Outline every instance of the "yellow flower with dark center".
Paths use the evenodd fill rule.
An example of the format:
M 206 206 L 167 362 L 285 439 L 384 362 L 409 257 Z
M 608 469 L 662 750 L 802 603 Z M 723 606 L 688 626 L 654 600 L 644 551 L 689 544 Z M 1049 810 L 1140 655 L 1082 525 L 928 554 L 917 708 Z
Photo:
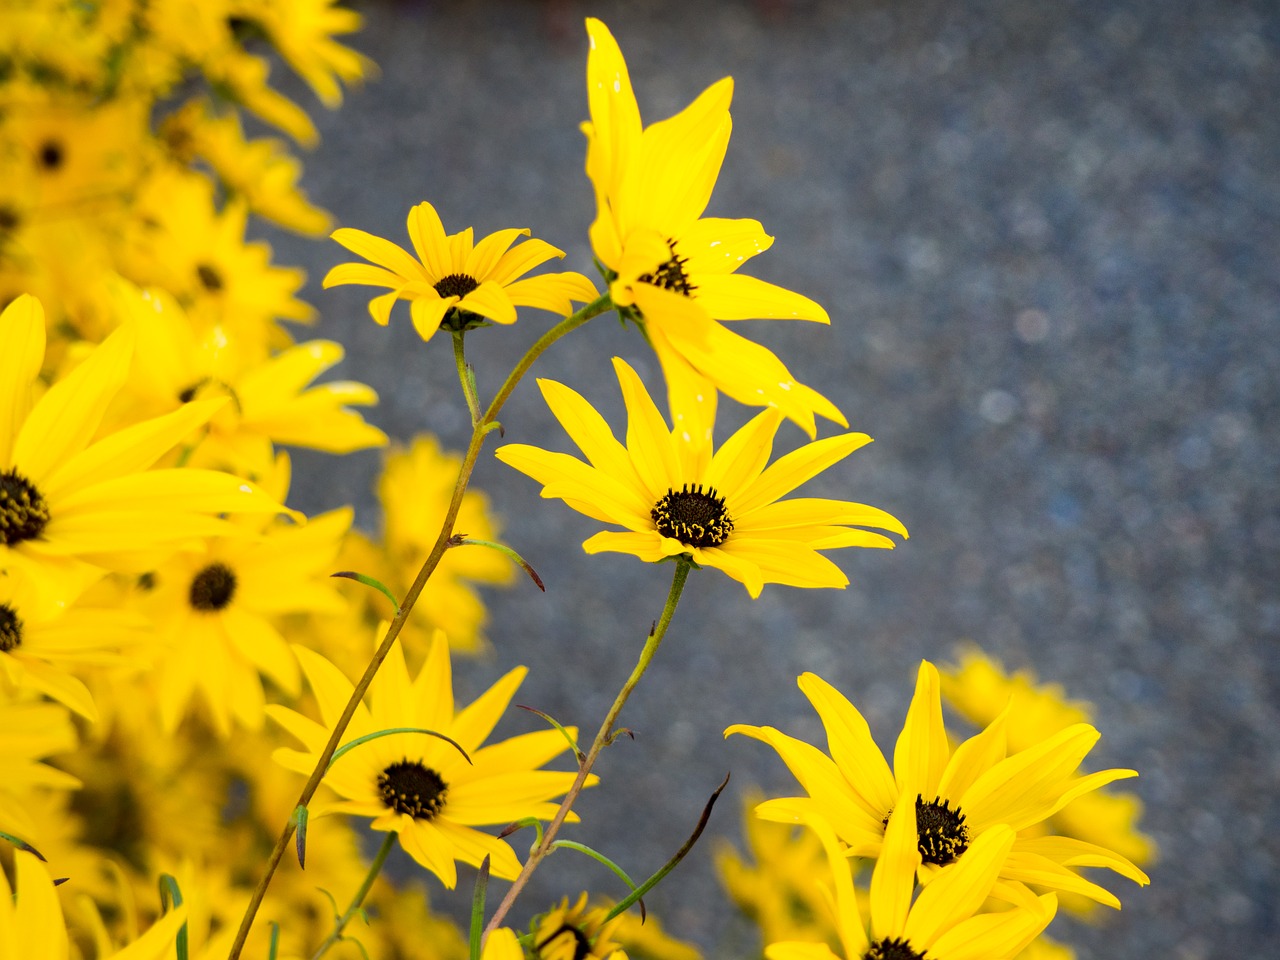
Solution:
M 416 257 L 394 243 L 357 229 L 343 227 L 332 234 L 334 240 L 371 263 L 345 263 L 332 268 L 323 281 L 324 288 L 352 284 L 389 288 L 390 292 L 374 298 L 368 306 L 372 319 L 385 327 L 396 300 L 409 300 L 413 325 L 425 342 L 442 326 L 460 330 L 486 320 L 501 324 L 513 324 L 517 319 L 516 307 L 529 306 L 566 316 L 573 311 L 572 303 L 594 301 L 598 292 L 587 278 L 575 272 L 555 273 L 520 279 L 525 273 L 551 259 L 565 256 L 560 250 L 535 237 L 512 247 L 518 237 L 531 235 L 529 229 L 505 229 L 474 243 L 472 228 L 448 236 L 433 205 L 423 201 L 409 211 L 407 226 Z
M 451 889 L 457 884 L 456 861 L 478 866 L 488 855 L 492 874 L 499 879 L 515 879 L 521 864 L 507 842 L 475 828 L 487 825 L 503 825 L 528 817 L 551 819 L 558 805 L 550 800 L 568 791 L 576 774 L 538 769 L 568 748 L 565 738 L 556 730 L 538 731 L 484 746 L 527 671 L 522 667 L 510 671 L 469 706 L 455 712 L 447 640 L 437 631 L 420 672 L 411 678 L 398 640 L 370 686 L 367 705 L 360 704 L 343 738 L 343 744 L 378 731 L 396 728 L 426 729 L 450 738 L 454 743 L 421 733 L 395 733 L 356 746 L 334 763 L 323 781 L 340 799 L 312 802 L 312 814 L 344 813 L 370 818 L 372 829 L 397 833 L 403 849 Z M 354 687 L 338 669 L 313 651 L 297 646 L 293 647 L 319 705 L 323 724 L 282 706 L 269 705 L 266 712 L 306 746 L 304 751 L 281 749 L 274 756 L 285 768 L 309 775 Z
M 106 409 L 128 377 L 135 333 L 131 326 L 122 327 L 89 353 L 82 363 L 35 400 L 35 384 L 45 351 L 45 320 L 39 301 L 24 294 L 0 313 L 0 569 L 20 570 L 31 578 L 41 603 L 63 604 L 100 576 L 100 569 L 136 570 L 179 543 L 193 538 L 235 532 L 217 513 L 274 513 L 285 509 L 245 480 L 207 469 L 147 469 L 211 418 L 226 400 L 195 401 L 167 415 L 146 420 L 95 439 Z
M 842 588 L 849 582 L 843 573 L 818 551 L 852 546 L 892 548 L 892 539 L 859 527 L 887 530 L 906 536 L 904 525 L 881 509 L 851 502 L 814 498 L 780 499 L 803 483 L 870 441 L 865 434 L 845 434 L 810 443 L 766 466 L 782 416 L 774 409 L 762 411 L 713 453 L 710 434 L 694 436 L 669 429 L 635 371 L 622 360 L 613 359 L 628 413 L 626 444 L 619 443 L 599 413 L 580 395 L 556 381 L 539 380 L 543 395 L 554 414 L 588 460 L 520 444 L 502 446 L 496 457 L 545 485 L 541 496 L 559 499 L 586 516 L 625 527 L 625 532 L 600 532 L 583 543 L 587 552 L 626 552 L 650 562 L 686 555 L 699 565 L 715 567 L 743 583 L 753 598 L 759 595 L 765 583 Z
M 874 865 L 870 886 L 869 909 L 864 916 L 855 896 L 850 863 L 828 823 L 810 817 L 807 809 L 777 809 L 778 819 L 809 825 L 819 835 L 826 852 L 834 888 L 832 896 L 839 942 L 846 960 L 1009 960 L 1035 939 L 1054 917 L 1058 905 L 1053 893 L 1038 897 L 1023 888 L 1001 888 L 1000 897 L 1011 901 L 1014 907 L 995 914 L 979 912 L 1000 881 L 1000 869 L 1014 841 L 1013 830 L 1002 824 L 983 834 L 957 860 L 954 866 L 915 893 L 917 868 L 919 864 L 913 803 L 905 795 L 891 813 L 882 853 Z M 770 944 L 765 949 L 766 960 L 836 960 L 840 956 L 826 943 L 784 941 Z
M 815 413 L 847 427 L 847 420 L 831 402 L 798 381 L 770 350 L 734 333 L 718 322 L 748 319 L 799 319 L 829 323 L 827 312 L 814 301 L 790 290 L 735 272 L 750 258 L 768 249 L 773 240 L 754 219 L 703 218 L 729 141 L 732 80 L 726 77 L 706 90 L 688 107 L 672 118 L 643 128 L 627 67 L 617 43 L 603 22 L 587 19 L 591 47 L 586 71 L 591 122 L 582 125 L 588 141 L 586 168 L 595 190 L 598 213 L 589 231 L 595 255 L 607 269 L 613 303 L 634 308 L 673 388 L 683 396 L 709 396 L 712 387 L 749 406 L 775 406 L 814 437 Z
M 1101 735 L 1090 724 L 1077 723 L 1016 753 L 1006 750 L 1007 709 L 983 731 L 952 749 L 942 719 L 937 668 L 922 660 L 914 696 L 895 749 L 892 769 L 875 743 L 864 717 L 836 689 L 812 673 L 802 674 L 798 684 L 817 711 L 827 733 L 830 755 L 774 728 L 736 724 L 725 734 L 745 734 L 773 747 L 803 787 L 808 797 L 770 800 L 757 807 L 758 814 L 789 819 L 795 809 L 830 825 L 853 856 L 880 857 L 893 810 L 909 802 L 916 820 L 921 883 L 933 882 L 989 831 L 1009 827 L 1018 834 L 999 870 L 1000 878 L 1084 895 L 1119 909 L 1119 900 L 1110 892 L 1079 875 L 1074 867 L 1106 867 L 1144 886 L 1149 878 L 1125 857 L 1105 848 L 1068 837 L 1038 835 L 1041 823 L 1076 798 L 1117 780 L 1138 775 L 1133 770 L 1113 769 L 1077 776 L 1077 768 Z
M 620 916 L 606 922 L 605 918 L 610 908 L 606 906 L 587 907 L 587 895 L 584 891 L 571 907 L 566 896 L 560 904 L 539 918 L 535 926 L 529 952 L 533 960 L 626 960 L 627 954 L 612 937 L 623 920 Z

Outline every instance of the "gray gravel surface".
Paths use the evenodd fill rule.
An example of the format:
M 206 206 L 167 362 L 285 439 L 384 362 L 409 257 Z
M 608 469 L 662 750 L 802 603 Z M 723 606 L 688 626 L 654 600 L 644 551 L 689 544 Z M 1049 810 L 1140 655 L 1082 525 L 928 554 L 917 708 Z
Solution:
M 667 643 L 623 718 L 637 735 L 608 752 L 575 834 L 644 876 L 678 846 L 726 770 L 734 777 L 713 829 L 734 836 L 746 786 L 791 793 L 794 781 L 764 745 L 720 734 L 730 722 L 772 723 L 807 737 L 820 729 L 793 679 L 814 669 L 848 692 L 891 748 L 921 656 L 944 660 L 963 637 L 1096 703 L 1102 738 L 1093 763 L 1133 767 L 1162 856 L 1145 891 L 1117 880 L 1125 908 L 1100 929 L 1054 925 L 1084 956 L 1200 960 L 1274 955 L 1280 899 L 1280 766 L 1277 464 L 1280 10 L 1274 3 L 1202 0 L 1032 3 L 1027 0 L 560 3 L 477 1 L 363 5 L 368 28 L 353 41 L 380 64 L 384 75 L 320 122 L 323 146 L 307 160 L 307 189 L 341 221 L 405 243 L 404 213 L 421 198 L 435 202 L 449 230 L 523 225 L 567 250 L 569 267 L 591 272 L 586 233 L 593 206 L 582 166 L 584 14 L 602 15 L 620 38 L 647 121 L 671 114 L 719 76 L 735 75 L 734 135 L 711 213 L 759 218 L 778 241 L 753 272 L 811 295 L 831 310 L 833 326 L 752 323 L 739 327 L 776 350 L 877 440 L 807 489 L 884 506 L 905 520 L 913 538 L 897 550 L 837 553 L 853 584 L 844 592 L 769 587 L 758 602 L 715 570 L 696 574 Z M 493 658 L 460 668 L 459 684 L 469 697 L 515 662 L 533 671 L 518 699 L 593 729 L 660 609 L 670 570 L 612 554 L 589 560 L 577 545 L 600 525 L 538 497 L 536 484 L 486 457 L 476 479 L 499 503 L 508 539 L 548 581 L 545 597 L 526 585 L 491 594 Z M 446 339 L 422 348 L 402 313 L 387 331 L 368 321 L 363 289 L 320 292 L 318 278 L 344 255 L 335 245 L 272 235 L 280 261 L 306 265 L 323 333 L 348 345 L 343 375 L 374 383 L 384 399 L 372 418 L 399 439 L 428 428 L 458 448 L 466 441 Z M 652 911 L 717 957 L 752 955 L 751 933 L 717 891 L 708 841 L 649 900 Z M 553 350 L 538 372 L 573 384 L 621 424 L 608 356 L 623 354 L 656 386 L 658 369 L 635 335 L 604 317 Z M 298 504 L 311 509 L 354 501 L 366 527 L 378 523 L 371 488 L 377 455 L 297 456 Z M 471 338 L 481 384 L 490 389 L 551 318 L 531 312 L 514 328 Z M 530 382 L 504 418 L 508 439 L 564 449 L 566 443 Z M 613 881 L 587 860 L 562 854 L 542 874 L 529 905 Z

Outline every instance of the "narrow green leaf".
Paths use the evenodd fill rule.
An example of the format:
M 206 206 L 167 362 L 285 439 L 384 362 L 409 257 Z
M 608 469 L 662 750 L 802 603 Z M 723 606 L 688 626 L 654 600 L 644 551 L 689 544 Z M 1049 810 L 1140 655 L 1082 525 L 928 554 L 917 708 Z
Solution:
M 574 850 L 588 856 L 607 867 L 626 884 L 629 890 L 633 892 L 637 890 L 636 885 L 622 868 L 606 856 L 586 845 L 576 841 L 568 840 L 557 840 L 552 844 L 553 848 L 565 848 Z M 646 917 L 646 912 L 643 902 L 637 894 L 635 899 L 639 900 L 642 918 Z
M 25 841 L 15 836 L 0 830 L 0 838 L 8 842 L 17 848 L 33 855 L 43 862 L 47 862 L 47 859 L 34 847 Z
M 586 756 L 567 729 L 559 722 L 548 714 L 536 708 L 520 704 L 516 704 L 518 708 L 534 714 L 541 718 L 558 731 L 564 737 L 580 764 L 585 762 Z
M 659 870 L 612 908 L 606 916 L 605 922 L 621 914 L 665 877 L 689 853 L 707 825 L 713 808 L 720 795 L 729 782 L 730 777 L 727 773 L 725 778 L 713 793 L 705 805 L 694 831 L 672 858 Z M 642 906 L 642 920 L 644 915 Z
M 304 805 L 298 805 L 294 810 L 291 816 L 291 820 L 296 829 L 295 842 L 296 853 L 300 868 L 305 869 L 306 836 L 309 819 L 309 809 Z
M 270 933 L 268 960 L 276 960 L 278 952 L 278 946 L 280 929 L 280 925 L 275 921 L 271 921 L 269 924 L 271 932 Z
M 485 904 L 490 873 L 490 857 L 486 855 L 481 864 L 476 879 L 473 896 L 469 935 L 469 952 L 470 960 L 480 960 L 482 935 L 484 922 Z
M 342 756 L 353 748 L 367 742 L 393 734 L 406 733 L 419 733 L 435 737 L 452 745 L 470 765 L 473 762 L 465 750 L 458 743 L 448 736 L 435 731 L 423 728 L 400 727 L 385 729 L 361 736 L 343 745 L 336 750 L 329 763 L 329 769 Z
M 329 576 L 354 580 L 379 591 L 390 600 L 394 607 L 397 616 L 400 612 L 400 604 L 392 591 L 385 585 L 375 578 L 355 571 L 339 571 Z
M 490 541 L 461 536 L 452 538 L 449 546 L 476 545 L 487 547 L 497 551 L 519 565 L 526 573 L 540 590 L 545 593 L 545 586 L 542 580 L 533 567 L 511 548 L 505 545 Z
M 179 886 L 176 880 L 172 875 L 166 873 L 159 876 L 159 891 L 164 913 L 183 904 L 183 900 Z M 175 945 L 177 960 L 189 960 L 188 925 L 185 921 L 177 934 Z

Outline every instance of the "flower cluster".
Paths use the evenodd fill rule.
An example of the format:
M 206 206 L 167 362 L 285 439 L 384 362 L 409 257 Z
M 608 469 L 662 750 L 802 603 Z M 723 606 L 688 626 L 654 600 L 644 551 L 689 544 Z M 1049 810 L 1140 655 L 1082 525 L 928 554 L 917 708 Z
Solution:
M 846 416 L 769 350 L 729 329 L 742 318 L 832 321 L 813 299 L 738 271 L 773 242 L 756 220 L 704 216 L 729 144 L 732 80 L 715 83 L 672 118 L 644 125 L 619 45 L 601 21 L 588 19 L 586 170 L 597 208 L 588 232 L 601 279 L 541 269 L 565 253 L 523 228 L 449 234 L 428 200 L 408 210 L 410 249 L 351 226 L 330 235 L 360 261 L 335 264 L 322 284 L 375 287 L 368 313 L 385 327 L 400 301 L 424 343 L 444 330 L 472 430 L 464 452 L 422 434 L 388 450 L 377 486 L 384 522 L 375 536 L 355 530 L 349 505 L 309 517 L 289 507 L 292 445 L 338 455 L 390 444 L 356 409 L 378 401 L 367 384 L 319 378 L 344 359 L 339 343 L 294 338 L 315 311 L 296 297 L 304 278 L 245 235 L 251 215 L 317 237 L 333 224 L 297 187 L 300 167 L 285 139 L 245 137 L 245 114 L 306 146 L 317 136 L 309 114 L 267 82 L 272 63 L 285 62 L 329 108 L 374 65 L 336 38 L 357 30 L 361 18 L 330 0 L 25 0 L 0 23 L 0 509 L 0 957 L 379 956 L 458 960 L 697 960 L 697 950 L 665 934 L 640 900 L 699 840 L 719 790 L 684 846 L 641 884 L 603 853 L 559 836 L 581 792 L 600 783 L 594 763 L 620 735 L 619 715 L 664 639 L 692 571 L 712 566 L 759 598 L 767 585 L 844 589 L 850 580 L 827 554 L 846 547 L 894 548 L 908 533 L 894 514 L 856 501 L 795 493 L 871 441 L 861 432 L 817 436 L 823 421 L 848 429 Z M 730 727 L 777 750 L 805 795 L 759 801 L 751 830 L 759 869 L 722 854 L 727 887 L 759 920 L 771 960 L 993 960 L 1059 949 L 1038 938 L 1057 911 L 1120 903 L 1080 868 L 1105 868 L 1143 885 L 1152 847 L 1136 829 L 1137 799 L 1101 789 L 1135 771 L 1078 772 L 1099 735 L 1082 708 L 970 651 L 948 674 L 924 664 L 890 764 L 855 706 L 813 673 L 798 680 L 828 733 L 828 752 L 766 726 Z M 455 703 L 452 656 L 492 649 L 481 588 L 539 575 L 506 543 L 487 497 L 469 485 L 483 447 L 517 385 L 555 341 L 612 310 L 658 358 L 665 404 L 620 355 L 612 360 L 627 416 L 619 432 L 572 386 L 543 377 L 540 394 L 581 456 L 511 441 L 495 455 L 571 508 L 607 526 L 582 544 L 587 553 L 618 552 L 672 571 L 669 596 L 594 738 L 534 707 L 521 720 L 533 730 L 505 731 L 526 668 L 513 665 L 466 706 Z M 624 881 L 629 894 L 614 902 L 584 892 L 534 912 L 521 933 L 508 920 L 533 871 L 556 849 L 582 852 Z M 496 390 L 482 388 L 465 352 L 484 327 L 510 328 L 524 309 L 555 317 Z M 446 889 L 475 880 L 470 937 L 430 910 L 422 884 L 392 884 L 381 872 L 396 845 Z M 720 394 L 753 410 L 746 424 L 715 442 Z M 941 717 L 944 695 L 980 732 L 955 745 Z M 381 841 L 371 864 L 361 853 L 361 826 Z M 490 880 L 509 884 L 497 906 L 486 900 Z M 381 917 L 355 940 L 352 919 Z M 806 437 L 783 451 L 793 423 Z

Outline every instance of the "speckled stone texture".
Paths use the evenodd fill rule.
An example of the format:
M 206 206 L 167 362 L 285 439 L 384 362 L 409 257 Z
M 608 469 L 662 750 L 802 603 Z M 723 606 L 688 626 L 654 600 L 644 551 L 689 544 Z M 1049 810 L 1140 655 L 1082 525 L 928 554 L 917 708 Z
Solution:
M 696 4 L 662 0 L 595 4 L 479 1 L 364 5 L 368 28 L 353 41 L 380 64 L 384 75 L 320 122 L 323 146 L 307 160 L 307 189 L 342 222 L 403 242 L 407 207 L 430 198 L 450 231 L 523 225 L 568 251 L 567 266 L 591 272 L 586 233 L 593 205 L 582 167 L 586 12 L 605 17 L 623 46 L 646 120 L 669 116 L 720 75 L 735 75 L 734 136 L 710 213 L 759 218 L 778 241 L 751 269 L 823 302 L 834 324 L 747 323 L 738 328 L 772 347 L 877 440 L 806 489 L 879 505 L 904 518 L 913 538 L 894 552 L 847 550 L 834 555 L 853 583 L 845 592 L 768 587 L 758 602 L 717 571 L 696 573 L 657 662 L 623 716 L 636 735 L 607 752 L 574 834 L 644 876 L 679 846 L 726 770 L 734 776 L 710 832 L 737 836 L 740 801 L 749 785 L 789 794 L 795 783 L 763 744 L 720 735 L 731 722 L 771 723 L 812 739 L 820 728 L 793 679 L 814 669 L 848 693 L 891 749 L 921 656 L 945 661 L 963 637 L 1094 702 L 1102 740 L 1091 763 L 1138 767 L 1147 826 L 1163 850 L 1147 890 L 1107 879 L 1126 904 L 1103 928 L 1054 924 L 1084 957 L 1183 960 L 1272 956 L 1277 936 L 1280 765 L 1277 438 L 1280 265 L 1280 8 L 1271 2 L 924 0 Z M 537 496 L 537 485 L 486 456 L 476 478 L 505 518 L 506 539 L 543 574 L 546 596 L 526 584 L 491 594 L 493 657 L 458 669 L 467 698 L 516 662 L 532 668 L 518 699 L 593 730 L 661 607 L 670 571 L 618 555 L 588 559 L 577 546 L 600 525 Z M 363 289 L 318 290 L 324 270 L 345 258 L 338 246 L 272 235 L 280 262 L 305 264 L 323 319 L 316 331 L 348 345 L 342 375 L 376 384 L 383 401 L 371 418 L 400 439 L 427 428 L 459 448 L 466 440 L 446 339 L 422 348 L 403 313 L 385 330 L 368 320 Z M 671 928 L 723 958 L 752 955 L 754 941 L 716 888 L 709 838 L 648 902 Z M 622 427 L 608 356 L 623 354 L 656 386 L 658 368 L 634 333 L 603 317 L 552 350 L 536 372 L 573 383 Z M 376 526 L 375 453 L 338 459 L 298 454 L 298 504 L 310 510 L 355 501 L 363 525 Z M 469 340 L 483 393 L 551 321 L 531 312 L 513 330 L 484 331 Z M 518 918 L 554 897 L 616 882 L 592 862 L 568 852 L 552 859 Z M 529 382 L 504 417 L 507 439 L 564 449 L 566 441 Z

